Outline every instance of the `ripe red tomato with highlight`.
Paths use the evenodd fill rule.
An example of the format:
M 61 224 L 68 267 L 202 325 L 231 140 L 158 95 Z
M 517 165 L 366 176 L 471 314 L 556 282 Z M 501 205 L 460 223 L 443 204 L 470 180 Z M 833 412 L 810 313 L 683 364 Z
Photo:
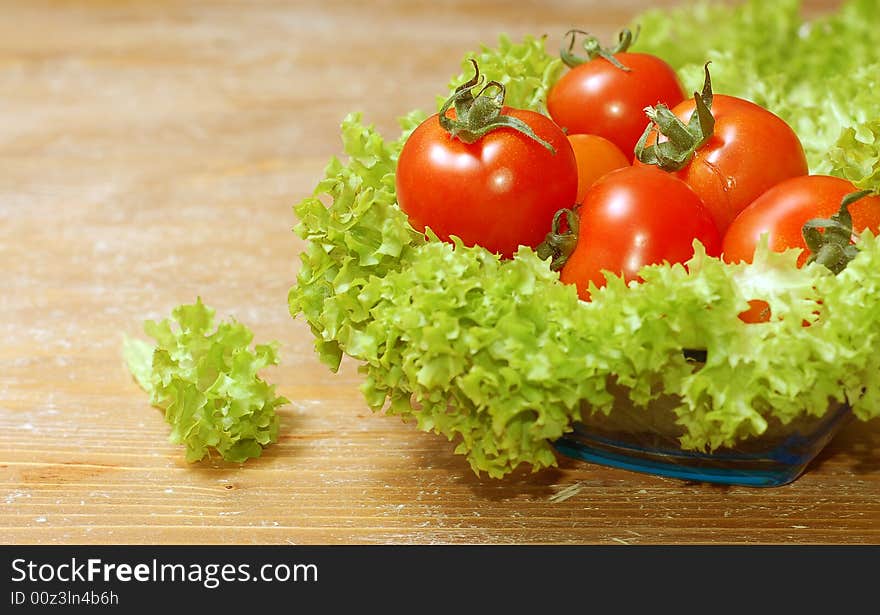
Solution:
M 813 175 L 789 179 L 778 184 L 764 193 L 738 215 L 725 234 L 722 248 L 724 261 L 732 263 L 752 261 L 755 249 L 762 235 L 767 233 L 769 249 L 779 252 L 792 248 L 804 249 L 798 259 L 798 266 L 802 266 L 810 256 L 803 235 L 803 226 L 808 220 L 816 218 L 829 218 L 839 210 L 843 198 L 858 190 L 850 181 L 837 177 L 822 175 Z M 859 234 L 867 228 L 876 234 L 880 233 L 880 196 L 870 196 L 861 199 L 849 206 L 854 233 Z
M 792 129 L 780 118 L 768 110 L 744 99 L 723 95 L 713 95 L 711 113 L 715 121 L 713 133 L 704 144 L 695 151 L 691 160 L 681 169 L 673 172 L 693 188 L 709 210 L 720 232 L 724 234 L 737 215 L 768 189 L 789 178 L 807 175 L 809 171 L 802 144 Z M 695 110 L 695 100 L 689 99 L 673 108 L 671 113 L 686 125 Z M 657 134 L 655 130 L 648 137 L 646 144 L 650 146 L 657 142 Z
M 722 244 L 723 258 L 727 263 L 752 262 L 755 250 L 763 235 L 767 235 L 769 249 L 780 252 L 794 248 L 803 249 L 797 260 L 798 267 L 803 266 L 811 256 L 804 235 L 804 226 L 808 221 L 818 219 L 830 220 L 841 211 L 841 204 L 845 197 L 857 191 L 856 187 L 845 179 L 822 175 L 814 175 L 789 179 L 771 188 L 740 213 L 727 230 Z M 851 217 L 852 227 L 845 226 L 843 243 L 854 240 L 853 234 L 859 234 L 867 228 L 876 234 L 880 231 L 880 196 L 864 196 L 846 207 Z M 746 323 L 767 322 L 771 316 L 770 306 L 762 299 L 749 300 L 749 309 L 738 316 Z
M 577 164 L 578 174 L 578 187 L 576 203 L 582 203 L 588 190 L 596 180 L 613 170 L 631 165 L 630 159 L 625 156 L 616 145 L 604 138 L 596 135 L 575 134 L 567 136 L 572 146 Z
M 457 235 L 466 246 L 481 245 L 491 252 L 510 258 L 521 245 L 535 247 L 541 243 L 549 229 L 556 210 L 574 205 L 577 192 L 577 166 L 572 148 L 564 133 L 547 117 L 535 112 L 504 107 L 500 113 L 521 120 L 554 148 L 555 154 L 530 137 L 506 126 L 492 131 L 472 143 L 466 143 L 445 130 L 435 114 L 418 126 L 405 143 L 398 160 L 396 179 L 397 196 L 400 207 L 408 216 L 413 227 L 422 232 L 428 227 L 444 242 Z
M 628 281 L 638 279 L 638 272 L 644 265 L 685 262 L 693 256 L 693 241 L 698 238 L 710 256 L 720 255 L 721 238 L 708 212 L 695 192 L 684 182 L 670 174 L 650 166 L 634 166 L 612 171 L 593 184 L 578 212 L 578 234 L 576 246 L 561 270 L 561 282 L 577 285 L 579 297 L 587 301 L 590 297 L 589 286 L 591 282 L 600 288 L 606 284 L 604 270 L 621 276 Z
M 628 71 L 623 70 L 602 57 L 597 57 L 574 67 L 564 74 L 548 93 L 547 108 L 552 119 L 570 134 L 590 134 L 600 136 L 612 142 L 628 157 L 632 157 L 635 146 L 648 123 L 643 108 L 661 103 L 671 107 L 681 102 L 685 96 L 675 71 L 663 60 L 651 54 L 621 52 L 613 55 Z

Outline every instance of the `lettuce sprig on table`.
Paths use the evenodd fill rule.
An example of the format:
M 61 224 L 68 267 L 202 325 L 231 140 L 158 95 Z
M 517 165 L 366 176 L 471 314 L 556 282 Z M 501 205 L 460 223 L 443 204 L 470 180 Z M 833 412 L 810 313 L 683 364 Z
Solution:
M 318 354 L 334 371 L 345 354 L 357 361 L 364 376 L 363 391 L 370 408 L 414 420 L 420 429 L 448 437 L 476 471 L 500 478 L 524 463 L 535 470 L 556 464 L 553 442 L 586 412 L 611 412 L 615 401 L 609 390 L 622 391 L 633 405 L 644 408 L 660 397 L 673 399 L 683 448 L 711 450 L 762 434 L 771 421 L 786 423 L 804 415 L 823 415 L 833 400 L 850 402 L 858 418 L 867 419 L 880 414 L 877 343 L 880 338 L 880 241 L 868 234 L 861 238 L 859 256 L 836 278 L 820 266 L 795 267 L 796 253 L 775 254 L 761 247 L 753 265 L 727 265 L 698 249 L 687 266 L 649 266 L 640 273 L 645 283 L 629 285 L 615 277 L 586 304 L 530 249 L 523 247 L 512 260 L 500 260 L 483 249 L 447 244 L 414 232 L 394 200 L 394 170 L 404 138 L 424 114 L 415 112 L 402 120 L 402 138 L 389 143 L 352 113 L 341 125 L 346 161 L 332 160 L 314 194 L 296 206 L 297 234 L 307 242 L 298 276 L 289 297 L 291 315 L 303 315 L 314 332 Z M 852 2 L 839 13 L 804 26 L 794 2 L 750 2 L 738 8 L 702 6 L 675 14 L 653 12 L 640 19 L 643 35 L 636 45 L 670 59 L 687 80 L 697 65 L 711 58 L 718 91 L 748 97 L 770 107 L 792 123 L 805 142 L 815 171 L 835 173 L 877 190 L 880 111 L 869 86 L 877 76 L 877 32 L 863 25 L 880 21 L 880 8 L 874 2 Z M 546 92 L 561 72 L 555 52 L 546 50 L 542 39 L 526 38 L 521 44 L 502 39 L 497 49 L 482 48 L 476 55 L 488 79 L 506 80 L 518 106 L 541 110 Z M 736 317 L 757 297 L 770 303 L 771 322 L 747 325 Z M 822 46 L 818 31 L 849 39 L 845 55 L 834 40 Z M 705 365 L 687 360 L 683 348 L 706 349 Z M 829 94 L 829 83 L 839 81 L 843 91 Z M 842 84 L 860 74 L 864 82 Z
M 264 368 L 278 363 L 276 344 L 259 344 L 250 349 L 253 333 L 242 323 L 231 321 L 214 325 L 214 312 L 198 299 L 195 304 L 179 306 L 173 310 L 171 318 L 146 322 L 143 329 L 156 343 L 130 338 L 125 339 L 123 351 L 129 369 L 140 386 L 150 394 L 151 403 L 164 410 L 166 420 L 171 426 L 170 442 L 186 445 L 186 461 L 198 461 L 216 451 L 226 461 L 241 462 L 261 455 L 263 448 L 278 440 L 280 422 L 275 410 L 289 401 L 275 393 L 275 387 L 261 378 L 258 373 Z

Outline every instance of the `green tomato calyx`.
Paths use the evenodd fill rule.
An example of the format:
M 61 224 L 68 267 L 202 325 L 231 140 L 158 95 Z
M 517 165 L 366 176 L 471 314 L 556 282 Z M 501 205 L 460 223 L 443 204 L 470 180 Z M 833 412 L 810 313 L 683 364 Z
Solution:
M 504 84 L 493 80 L 483 85 L 483 77 L 480 73 L 476 60 L 470 59 L 475 72 L 471 79 L 457 87 L 452 95 L 444 103 L 438 112 L 440 124 L 451 136 L 469 144 L 477 141 L 490 132 L 502 128 L 511 128 L 534 140 L 554 154 L 556 150 L 550 143 L 540 138 L 529 125 L 517 118 L 501 113 L 506 92 Z M 455 118 L 450 117 L 447 113 L 452 106 L 455 110 Z M 473 91 L 479 88 L 475 96 Z
M 564 63 L 571 68 L 598 58 L 605 59 L 617 68 L 625 72 L 631 72 L 630 68 L 621 63 L 615 56 L 615 54 L 626 52 L 638 38 L 639 28 L 638 26 L 634 35 L 630 29 L 624 29 L 620 31 L 617 45 L 612 48 L 602 47 L 598 38 L 585 31 L 577 29 L 569 30 L 564 37 L 569 40 L 567 45 L 563 44 L 560 51 L 560 56 Z M 574 51 L 578 33 L 585 36 L 582 45 L 584 56 L 577 55 Z
M 560 271 L 577 245 L 578 229 L 579 223 L 577 214 L 571 209 L 563 208 L 555 213 L 552 223 L 551 231 L 546 235 L 545 240 L 536 248 L 536 253 L 540 259 L 545 260 L 551 258 L 550 268 L 554 271 Z M 567 229 L 563 229 L 562 224 L 563 215 L 567 223 Z
M 808 221 L 802 226 L 802 233 L 806 244 L 811 253 L 806 263 L 816 262 L 826 267 L 836 275 L 845 269 L 849 262 L 858 255 L 859 249 L 852 243 L 853 231 L 852 217 L 849 211 L 849 205 L 872 193 L 871 189 L 848 194 L 841 201 L 840 209 L 829 219 L 815 218 Z
M 715 121 L 711 111 L 713 95 L 708 61 L 704 66 L 705 78 L 702 92 L 694 92 L 695 110 L 686 124 L 673 114 L 669 108 L 662 104 L 644 109 L 650 121 L 635 148 L 635 155 L 642 163 L 654 165 L 666 171 L 678 171 L 685 167 L 692 159 L 696 151 L 708 141 L 714 133 Z M 648 147 L 647 142 L 650 135 L 656 131 L 657 141 Z M 667 139 L 660 141 L 661 136 Z

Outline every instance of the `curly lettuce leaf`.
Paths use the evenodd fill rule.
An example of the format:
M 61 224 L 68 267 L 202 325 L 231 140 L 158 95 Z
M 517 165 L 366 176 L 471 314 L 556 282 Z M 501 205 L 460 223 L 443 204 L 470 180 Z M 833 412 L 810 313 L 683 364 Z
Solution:
M 660 56 L 675 68 L 691 65 L 701 65 L 708 60 L 713 60 L 712 53 L 730 48 L 746 55 L 744 59 L 750 63 L 755 56 L 767 59 L 775 68 L 795 54 L 791 46 L 797 38 L 802 21 L 799 0 L 777 0 L 770 2 L 759 0 L 748 0 L 734 7 L 729 3 L 701 1 L 683 4 L 671 9 L 655 9 L 644 12 L 634 20 L 633 28 L 639 27 L 639 35 L 632 50 Z
M 500 478 L 523 464 L 537 470 L 556 463 L 552 443 L 586 412 L 612 413 L 619 397 L 645 412 L 661 397 L 677 418 L 683 448 L 713 450 L 764 433 L 771 422 L 786 424 L 803 416 L 822 416 L 833 401 L 850 401 L 860 419 L 880 415 L 876 347 L 880 333 L 877 279 L 880 242 L 869 234 L 861 238 L 859 256 L 836 278 L 820 266 L 795 267 L 796 253 L 775 254 L 762 245 L 752 265 L 730 265 L 706 256 L 700 247 L 687 265 L 657 265 L 642 270 L 642 284 L 627 284 L 615 276 L 585 304 L 528 248 L 504 262 L 482 249 L 442 243 L 414 232 L 394 200 L 394 169 L 403 140 L 426 114 L 415 112 L 402 121 L 402 138 L 387 142 L 354 114 L 344 120 L 342 132 L 347 161 L 333 160 L 315 194 L 296 206 L 298 235 L 306 241 L 302 267 L 289 297 L 292 316 L 303 315 L 314 332 L 319 356 L 335 370 L 344 354 L 357 361 L 364 376 L 363 391 L 370 408 L 406 418 L 455 442 L 475 472 Z M 801 136 L 815 172 L 831 172 L 876 188 L 878 144 L 876 87 L 878 31 L 865 25 L 878 22 L 878 4 L 866 0 L 850 2 L 838 13 L 805 24 L 795 0 L 768 3 L 753 0 L 737 7 L 704 4 L 670 12 L 651 12 L 641 19 L 642 33 L 635 50 L 656 52 L 671 61 L 689 86 L 699 87 L 702 63 L 711 58 L 717 90 L 764 103 L 793 125 Z M 564 69 L 537 38 L 516 45 L 503 37 L 498 47 L 467 55 L 451 88 L 470 76 L 467 58 L 476 57 L 488 78 L 508 83 L 510 105 L 542 110 L 547 91 Z M 770 322 L 748 325 L 737 318 L 753 298 L 768 302 L 772 315 Z M 705 365 L 686 360 L 682 348 L 706 349 Z
M 151 404 L 164 409 L 166 421 L 172 426 L 170 442 L 186 445 L 186 459 L 191 462 L 201 460 L 215 449 L 226 461 L 241 462 L 261 455 L 263 448 L 278 439 L 279 421 L 275 409 L 289 401 L 275 394 L 274 387 L 260 378 L 257 373 L 267 366 L 278 364 L 276 344 L 258 345 L 249 350 L 254 335 L 240 322 L 224 322 L 214 327 L 214 312 L 198 299 L 195 304 L 177 306 L 170 317 L 159 322 L 146 321 L 144 329 L 156 342 L 155 346 L 138 339 L 125 338 L 123 353 L 131 373 L 143 389 L 149 393 Z
M 150 393 L 153 388 L 152 381 L 152 360 L 155 347 L 147 342 L 142 340 L 126 337 L 123 339 L 123 356 L 132 375 L 141 388 Z
M 536 470 L 556 463 L 551 442 L 561 436 L 578 413 L 586 378 L 576 387 L 560 385 L 562 377 L 576 383 L 584 375 L 566 357 L 581 355 L 580 338 L 565 333 L 575 326 L 579 300 L 573 288 L 555 283 L 558 277 L 531 250 L 523 249 L 516 259 L 504 263 L 483 249 L 430 241 L 415 251 L 408 267 L 382 278 L 373 278 L 359 296 L 373 318 L 369 325 L 346 345 L 346 352 L 363 361 L 364 393 L 374 411 L 381 409 L 388 400 L 390 412 L 417 419 L 419 429 L 436 432 L 459 442 L 456 452 L 466 454 L 474 470 L 498 478 L 526 462 Z M 608 398 L 603 385 L 589 390 L 593 397 Z
M 824 337 L 827 361 L 833 365 L 843 389 L 857 417 L 866 420 L 880 416 L 880 386 L 877 376 L 880 371 L 880 353 L 876 352 L 880 339 L 880 280 L 880 238 L 875 238 L 869 231 L 865 231 L 858 242 L 860 253 L 838 276 L 822 280 L 817 286 L 817 292 L 823 297 Z
M 853 128 L 846 128 L 830 152 L 833 173 L 851 181 L 860 189 L 869 190 L 880 193 L 880 118 Z
M 387 144 L 373 127 L 362 126 L 359 114 L 350 114 L 342 123 L 343 146 L 349 160 L 345 165 L 335 157 L 325 170 L 325 178 L 318 184 L 313 196 L 303 200 L 294 207 L 299 222 L 293 231 L 307 243 L 300 257 L 302 264 L 297 275 L 297 283 L 289 292 L 289 308 L 292 315 L 303 312 L 316 336 L 316 349 L 321 360 L 336 372 L 343 354 L 339 343 L 369 320 L 369 314 L 358 299 L 360 290 L 371 276 L 381 277 L 398 268 L 407 251 L 425 239 L 412 228 L 396 202 L 394 179 L 396 160 L 403 142 Z M 322 195 L 332 201 L 328 208 L 321 199 Z
M 495 79 L 506 87 L 505 105 L 512 107 L 546 113 L 546 97 L 550 88 L 559 79 L 565 68 L 557 53 L 548 53 L 545 46 L 546 37 L 538 38 L 526 35 L 521 43 L 513 43 L 507 35 L 500 35 L 497 48 L 482 46 L 479 52 L 468 55 L 461 63 L 462 72 L 450 81 L 447 95 L 438 97 L 438 109 L 455 88 L 473 77 L 473 68 L 469 60 L 472 58 L 476 60 L 487 82 Z
M 642 270 L 643 284 L 626 286 L 617 280 L 594 297 L 593 315 L 627 359 L 609 367 L 620 383 L 631 389 L 627 395 L 634 404 L 644 408 L 664 395 L 679 401 L 671 407 L 684 431 L 681 440 L 683 448 L 708 450 L 734 445 L 742 438 L 760 435 L 766 431 L 770 415 L 785 424 L 804 413 L 822 415 L 831 400 L 844 397 L 833 373 L 825 371 L 826 380 L 817 380 L 816 373 L 824 369 L 821 328 L 818 324 L 806 327 L 801 323 L 815 321 L 819 300 L 815 287 L 818 280 L 831 275 L 821 266 L 796 267 L 797 251 L 778 254 L 768 250 L 766 244 L 757 249 L 754 264 L 729 265 L 716 258 L 709 258 L 698 244 L 695 256 L 685 265 L 650 266 Z M 754 298 L 768 302 L 773 318 L 765 324 L 746 324 L 737 317 Z M 678 356 L 684 347 L 706 350 L 706 361 L 702 366 L 684 365 Z M 615 314 L 622 310 L 630 316 L 624 321 Z

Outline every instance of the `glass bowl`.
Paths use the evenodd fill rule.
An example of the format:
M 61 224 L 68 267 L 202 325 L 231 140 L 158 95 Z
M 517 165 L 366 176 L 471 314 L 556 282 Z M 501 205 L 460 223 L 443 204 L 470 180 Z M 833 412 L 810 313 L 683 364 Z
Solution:
M 692 481 L 759 487 L 779 486 L 792 482 L 802 474 L 810 463 L 853 415 L 848 404 L 834 404 L 822 417 L 804 416 L 784 425 L 776 419 L 768 420 L 768 427 L 764 434 L 744 440 L 734 447 L 720 448 L 710 453 L 680 449 L 679 438 L 684 429 L 675 423 L 671 399 L 661 399 L 646 408 L 636 408 L 619 396 L 609 416 L 585 409 L 579 422 L 575 423 L 573 431 L 555 442 L 556 449 L 565 456 L 617 468 Z

